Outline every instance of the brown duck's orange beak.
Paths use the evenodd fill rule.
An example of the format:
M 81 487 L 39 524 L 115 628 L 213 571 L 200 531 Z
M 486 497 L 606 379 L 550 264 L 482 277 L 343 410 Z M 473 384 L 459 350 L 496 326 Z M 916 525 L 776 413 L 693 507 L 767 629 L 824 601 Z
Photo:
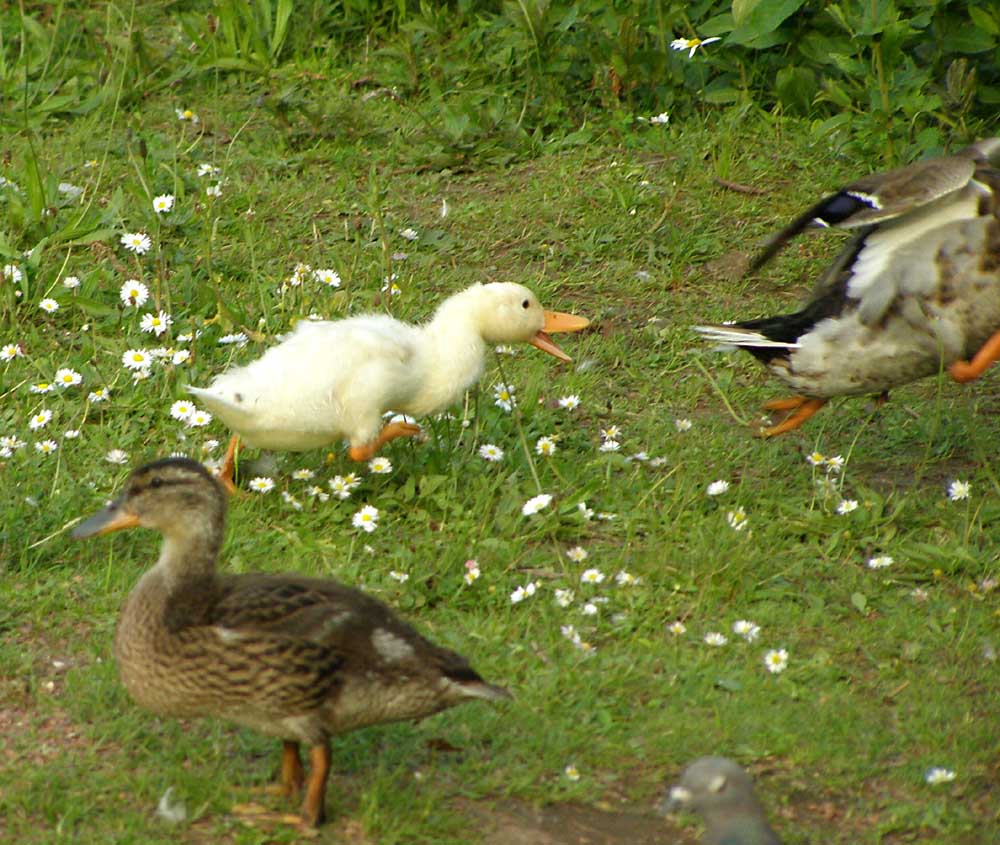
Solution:
M 548 335 L 548 333 L 566 333 L 579 331 L 588 326 L 590 322 L 587 318 L 561 312 L 545 311 L 544 316 L 545 320 L 542 330 L 529 340 L 529 343 L 539 349 L 565 361 L 573 360 L 557 346 Z
M 72 536 L 78 539 L 105 534 L 124 529 L 140 526 L 139 517 L 123 509 L 115 502 L 77 526 L 72 532 Z

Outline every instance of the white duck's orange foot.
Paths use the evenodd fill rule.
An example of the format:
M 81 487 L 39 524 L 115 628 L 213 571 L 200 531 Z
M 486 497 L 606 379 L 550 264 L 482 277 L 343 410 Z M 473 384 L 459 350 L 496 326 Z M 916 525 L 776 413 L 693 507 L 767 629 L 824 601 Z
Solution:
M 1000 331 L 991 336 L 970 361 L 956 361 L 951 364 L 948 369 L 950 375 L 957 383 L 964 383 L 974 380 L 984 373 L 989 366 L 1000 358 Z
M 219 473 L 218 479 L 230 495 L 234 495 L 238 491 L 234 481 L 236 452 L 240 444 L 239 435 L 233 435 L 228 445 Z
M 778 425 L 762 429 L 759 434 L 763 437 L 773 437 L 796 429 L 817 412 L 827 403 L 825 399 L 808 399 L 804 397 L 798 396 L 785 400 L 777 400 L 765 406 L 772 410 L 790 410 L 794 411 L 787 418 Z
M 400 437 L 414 437 L 422 434 L 422 429 L 418 425 L 402 422 L 393 422 L 386 425 L 374 440 L 363 446 L 352 446 L 349 450 L 349 455 L 352 460 L 359 461 L 368 461 L 385 445 L 389 442 Z

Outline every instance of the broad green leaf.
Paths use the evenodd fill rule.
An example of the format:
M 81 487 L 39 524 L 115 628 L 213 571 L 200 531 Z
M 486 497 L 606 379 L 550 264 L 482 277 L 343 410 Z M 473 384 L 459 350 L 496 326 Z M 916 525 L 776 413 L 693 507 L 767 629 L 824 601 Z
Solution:
M 800 9 L 806 0 L 766 0 L 755 5 L 749 11 L 747 17 L 729 36 L 728 43 L 748 44 L 763 36 L 772 34 L 786 19 Z
M 969 16 L 976 27 L 994 36 L 1000 35 L 1000 24 L 995 16 L 991 15 L 983 9 L 972 5 L 969 9 Z

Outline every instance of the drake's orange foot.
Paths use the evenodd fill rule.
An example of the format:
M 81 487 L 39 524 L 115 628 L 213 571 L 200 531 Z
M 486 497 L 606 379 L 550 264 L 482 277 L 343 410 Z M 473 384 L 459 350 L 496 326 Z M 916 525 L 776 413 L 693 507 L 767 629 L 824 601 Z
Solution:
M 806 397 L 801 395 L 794 396 L 781 399 L 770 400 L 762 406 L 765 410 L 788 411 L 796 410 L 807 401 Z
M 991 336 L 970 361 L 955 361 L 948 368 L 950 376 L 958 383 L 966 383 L 979 377 L 993 363 L 1000 358 L 1000 331 Z
M 349 450 L 349 455 L 352 460 L 359 461 L 368 461 L 387 443 L 399 437 L 414 437 L 422 434 L 422 429 L 418 425 L 402 422 L 394 422 L 386 425 L 374 440 L 364 446 L 352 446 Z
M 773 437 L 798 428 L 826 404 L 826 399 L 806 399 L 802 397 L 802 402 L 798 403 L 794 412 L 778 425 L 763 429 L 759 432 L 762 437 Z

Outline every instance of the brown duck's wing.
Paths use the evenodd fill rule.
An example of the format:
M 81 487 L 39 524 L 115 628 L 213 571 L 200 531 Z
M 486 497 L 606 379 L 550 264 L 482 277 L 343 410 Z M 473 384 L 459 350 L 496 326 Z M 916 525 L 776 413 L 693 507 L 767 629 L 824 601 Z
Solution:
M 797 235 L 811 225 L 846 228 L 867 227 L 905 215 L 966 186 L 976 170 L 975 150 L 970 147 L 959 154 L 920 161 L 908 166 L 866 176 L 825 197 L 804 212 L 776 235 L 750 265 L 749 272 L 754 272 L 766 264 Z

